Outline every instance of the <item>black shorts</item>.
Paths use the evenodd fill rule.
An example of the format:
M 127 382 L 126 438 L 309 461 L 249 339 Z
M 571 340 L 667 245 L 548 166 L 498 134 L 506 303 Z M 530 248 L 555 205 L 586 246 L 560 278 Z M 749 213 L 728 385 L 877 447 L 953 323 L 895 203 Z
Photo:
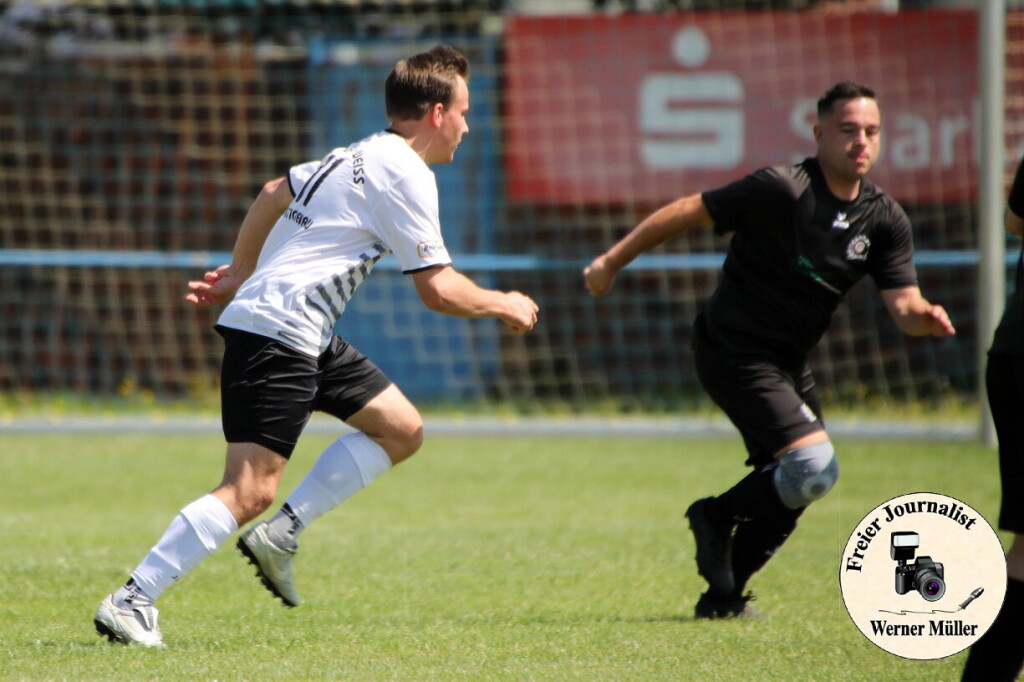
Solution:
M 392 383 L 367 357 L 335 335 L 327 350 L 318 358 L 313 358 L 271 338 L 218 325 L 216 329 L 226 341 L 221 375 L 222 426 L 227 443 L 254 442 L 288 458 L 313 411 L 322 411 L 345 421 Z
M 756 467 L 772 462 L 774 454 L 790 443 L 824 427 L 814 379 L 804 358 L 786 361 L 737 353 L 711 341 L 698 330 L 693 343 L 697 373 L 702 385 L 714 402 L 720 406 L 742 435 L 749 455 L 746 463 Z
M 1000 529 L 1018 534 L 1024 534 L 1024 421 L 1021 417 L 1024 400 L 1024 356 L 996 353 L 989 353 L 986 372 L 987 395 L 998 440 L 1001 489 L 1001 503 L 999 521 Z

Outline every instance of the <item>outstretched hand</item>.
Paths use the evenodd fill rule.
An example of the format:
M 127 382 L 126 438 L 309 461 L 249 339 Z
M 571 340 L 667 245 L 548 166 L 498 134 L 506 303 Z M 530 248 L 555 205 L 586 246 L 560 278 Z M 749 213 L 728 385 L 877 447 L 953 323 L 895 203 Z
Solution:
M 231 299 L 237 290 L 245 280 L 245 277 L 235 274 L 230 265 L 223 265 L 205 274 L 202 281 L 188 281 L 189 292 L 183 298 L 199 307 L 208 307 L 225 303 Z

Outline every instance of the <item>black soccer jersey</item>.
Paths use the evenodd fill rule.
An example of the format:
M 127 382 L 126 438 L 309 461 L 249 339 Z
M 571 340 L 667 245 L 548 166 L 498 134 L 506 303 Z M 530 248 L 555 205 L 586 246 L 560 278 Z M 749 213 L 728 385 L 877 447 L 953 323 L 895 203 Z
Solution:
M 995 333 L 991 348 L 992 352 L 1020 355 L 1024 354 L 1024 246 L 1023 244 L 1017 261 L 1015 290 L 1013 295 L 1007 303 L 1002 319 Z M 1024 217 L 1024 159 L 1017 169 L 1008 200 L 1008 207 L 1018 216 Z
M 914 267 L 911 227 L 904 211 L 891 197 L 864 179 L 858 197 L 852 201 L 842 201 L 831 193 L 815 158 L 794 165 L 765 168 L 724 187 L 703 193 L 703 200 L 719 234 L 734 233 L 723 269 L 721 284 L 703 308 L 704 328 L 711 339 L 741 351 L 770 351 L 790 356 L 806 354 L 816 344 L 829 325 L 833 313 L 847 291 L 866 274 L 871 275 L 879 289 L 895 289 L 918 284 Z

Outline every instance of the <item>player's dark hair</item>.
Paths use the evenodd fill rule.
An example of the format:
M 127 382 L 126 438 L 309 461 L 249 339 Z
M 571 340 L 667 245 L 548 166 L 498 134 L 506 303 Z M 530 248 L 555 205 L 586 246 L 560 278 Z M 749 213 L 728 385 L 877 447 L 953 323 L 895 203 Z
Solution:
M 430 50 L 399 61 L 386 79 L 385 86 L 385 101 L 387 118 L 392 121 L 417 120 L 423 117 L 435 103 L 441 103 L 446 107 L 450 105 L 454 96 L 457 76 L 469 80 L 469 61 L 458 51 L 448 45 L 438 45 Z
M 824 117 L 831 113 L 834 104 L 838 101 L 842 101 L 850 99 L 863 98 L 877 99 L 875 92 L 869 87 L 850 81 L 842 81 L 829 88 L 821 97 L 817 103 L 817 113 L 819 118 Z

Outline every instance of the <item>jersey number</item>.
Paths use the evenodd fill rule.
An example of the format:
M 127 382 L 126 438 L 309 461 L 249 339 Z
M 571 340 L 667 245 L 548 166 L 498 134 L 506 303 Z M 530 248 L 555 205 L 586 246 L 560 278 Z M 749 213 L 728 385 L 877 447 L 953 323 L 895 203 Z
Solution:
M 329 156 L 320 167 L 307 181 L 298 195 L 295 200 L 297 202 L 301 200 L 303 206 L 307 206 L 314 194 L 330 173 L 332 173 L 342 162 L 344 158 L 333 159 Z

